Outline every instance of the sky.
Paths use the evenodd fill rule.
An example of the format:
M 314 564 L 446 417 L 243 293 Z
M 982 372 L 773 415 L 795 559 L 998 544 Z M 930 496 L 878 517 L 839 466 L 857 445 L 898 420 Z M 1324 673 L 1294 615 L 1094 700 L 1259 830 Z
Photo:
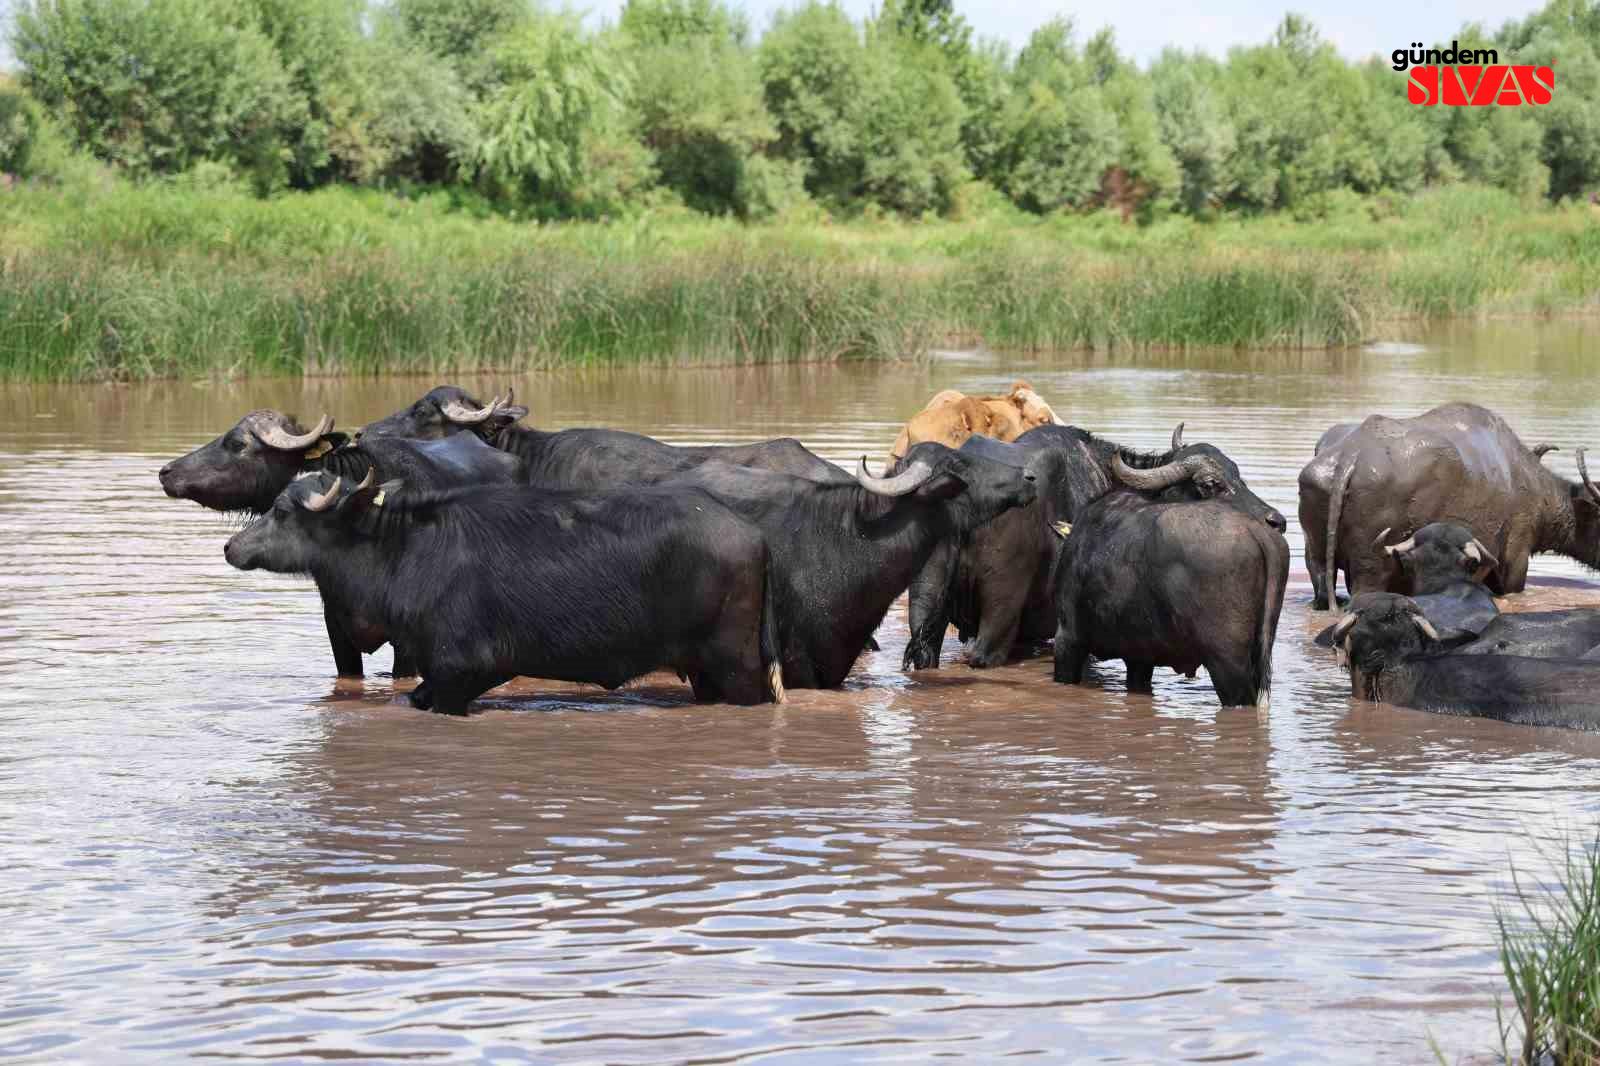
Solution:
M 1224 55 L 1231 46 L 1262 43 L 1289 9 L 1306 15 L 1346 58 L 1357 59 L 1374 54 L 1385 55 L 1414 41 L 1446 41 L 1466 21 L 1482 21 L 1493 29 L 1509 18 L 1523 16 L 1543 5 L 1537 0 L 1459 0 L 1453 3 L 1412 2 L 1398 13 L 1390 0 L 1241 0 L 1199 8 L 1172 0 L 1122 0 L 1115 4 L 1062 3 L 1045 0 L 956 0 L 956 7 L 982 36 L 1000 37 L 1019 47 L 1033 29 L 1058 14 L 1074 18 L 1082 38 L 1110 24 L 1122 50 L 1144 64 L 1155 58 L 1167 44 Z M 787 0 L 734 0 L 735 6 L 743 6 L 757 32 L 767 27 L 773 12 L 793 3 Z M 568 4 L 550 3 L 551 7 L 568 6 L 588 12 L 592 19 L 614 19 L 624 0 L 570 0 Z M 840 0 L 848 12 L 859 17 L 878 7 L 878 0 Z M 7 23 L 16 0 L 0 0 L 0 22 Z M 14 66 L 4 43 L 0 40 L 0 69 Z

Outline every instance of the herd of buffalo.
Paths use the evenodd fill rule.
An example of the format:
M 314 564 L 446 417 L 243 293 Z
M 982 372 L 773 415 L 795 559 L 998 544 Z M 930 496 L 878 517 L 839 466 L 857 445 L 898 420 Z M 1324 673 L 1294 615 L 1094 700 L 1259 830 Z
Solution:
M 936 668 L 948 625 L 956 625 L 972 667 L 992 666 L 1053 643 L 1055 681 L 1079 684 L 1088 658 L 1123 660 L 1129 691 L 1149 691 L 1156 666 L 1207 674 L 1222 705 L 1266 707 L 1289 559 L 1284 516 L 1253 494 L 1228 456 L 1175 430 L 1165 452 L 1139 452 L 1062 422 L 1034 390 L 1020 383 L 1004 396 L 939 393 L 900 433 L 881 476 L 862 461 L 853 476 L 789 438 L 736 446 L 681 447 L 616 429 L 533 430 L 511 394 L 484 403 L 455 386 L 436 387 L 410 406 L 346 436 L 325 416 L 309 430 L 279 411 L 252 411 L 221 436 L 160 470 L 167 495 L 255 518 L 225 545 L 233 567 L 310 575 L 317 584 L 338 674 L 361 677 L 363 655 L 392 644 L 395 676 L 420 676 L 409 697 L 416 707 L 460 715 L 482 693 L 518 675 L 618 686 L 654 670 L 676 671 L 702 700 L 749 704 L 785 700 L 785 688 L 839 686 L 898 596 L 910 594 L 905 669 Z M 1340 607 L 1333 590 L 1342 569 L 1351 599 L 1317 642 L 1336 649 L 1358 698 L 1518 722 L 1600 728 L 1600 610 L 1501 614 L 1495 596 L 1522 590 L 1531 553 L 1556 552 L 1600 566 L 1600 496 L 1578 450 L 1579 484 L 1560 478 L 1492 411 L 1451 403 L 1406 420 L 1376 416 L 1327 430 L 1300 476 L 1300 514 L 1317 607 Z

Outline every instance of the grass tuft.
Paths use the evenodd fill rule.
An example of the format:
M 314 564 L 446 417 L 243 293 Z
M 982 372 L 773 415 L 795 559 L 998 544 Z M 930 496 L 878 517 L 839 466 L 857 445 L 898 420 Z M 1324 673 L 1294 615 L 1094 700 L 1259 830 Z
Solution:
M 1513 898 L 1496 911 L 1502 966 L 1516 1011 L 1514 1019 L 1501 1019 L 1502 1050 L 1506 1061 L 1521 1066 L 1595 1066 L 1600 1063 L 1600 840 L 1588 849 L 1567 846 L 1564 857 L 1551 863 L 1551 882 L 1535 882 L 1512 867 Z

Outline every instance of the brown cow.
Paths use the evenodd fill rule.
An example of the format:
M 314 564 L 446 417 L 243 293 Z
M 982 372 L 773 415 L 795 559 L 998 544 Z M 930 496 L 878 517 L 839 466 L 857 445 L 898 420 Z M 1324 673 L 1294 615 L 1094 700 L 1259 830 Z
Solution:
M 1064 424 L 1027 382 L 1015 382 L 1010 392 L 1002 396 L 971 397 L 952 389 L 943 390 L 932 398 L 922 411 L 909 421 L 898 436 L 891 451 L 891 461 L 900 458 L 911 445 L 927 441 L 935 441 L 957 449 L 974 433 L 1009 442 L 1038 426 L 1051 423 Z

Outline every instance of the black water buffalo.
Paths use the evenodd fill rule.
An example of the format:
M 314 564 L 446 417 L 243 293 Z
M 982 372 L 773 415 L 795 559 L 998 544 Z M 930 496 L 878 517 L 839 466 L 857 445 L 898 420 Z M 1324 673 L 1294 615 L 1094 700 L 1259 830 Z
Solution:
M 819 481 L 851 483 L 849 474 L 809 451 L 795 439 L 786 438 L 735 446 L 673 446 L 643 435 L 613 429 L 581 428 L 548 432 L 517 424 L 529 410 L 513 403 L 511 392 L 484 405 L 456 386 L 438 386 L 406 408 L 361 429 L 360 439 L 388 435 L 427 441 L 471 431 L 489 443 L 524 460 L 529 484 L 563 488 L 585 488 L 599 484 L 652 484 L 710 460 L 786 473 Z
M 1060 547 L 1034 506 L 1012 511 L 957 541 L 940 547 L 911 583 L 909 598 L 911 636 L 904 657 L 904 669 L 936 668 L 948 623 L 956 624 L 961 641 L 973 640 L 968 662 L 979 669 L 1004 663 L 1017 643 L 1049 641 L 1058 627 L 1049 574 Z M 975 435 L 962 445 L 962 452 L 1021 467 L 1042 448 L 1061 448 L 1081 469 L 1087 489 L 1103 493 L 1123 484 L 1166 502 L 1215 498 L 1280 532 L 1287 528 L 1283 516 L 1250 491 L 1234 463 L 1210 443 L 1184 443 L 1182 423 L 1178 424 L 1164 453 L 1140 453 L 1073 426 L 1048 425 L 1033 429 L 1010 445 Z M 1113 459 L 1119 460 L 1122 476 L 1113 473 Z
M 1429 524 L 1402 543 L 1386 544 L 1388 530 L 1381 533 L 1375 546 L 1392 571 L 1391 581 L 1406 586 L 1414 602 L 1421 608 L 1444 646 L 1456 646 L 1475 640 L 1500 613 L 1494 596 L 1479 582 L 1497 561 L 1466 527 L 1452 521 Z M 1314 643 L 1326 647 L 1332 646 L 1333 624 L 1317 635 Z
M 359 480 L 371 469 L 382 479 L 400 478 L 412 489 L 437 490 L 476 484 L 515 483 L 524 480 L 519 460 L 467 434 L 428 443 L 385 437 L 350 444 L 344 434 L 331 433 L 332 421 L 326 415 L 312 431 L 302 430 L 291 417 L 272 411 L 256 411 L 246 416 L 225 434 L 162 468 L 159 479 L 169 496 L 191 500 L 213 510 L 264 514 L 293 479 L 306 472 L 324 471 L 345 476 L 350 481 Z M 362 655 L 374 653 L 389 639 L 386 630 L 375 618 L 362 617 L 337 601 L 337 595 L 319 586 L 329 640 L 340 677 L 363 677 Z M 393 676 L 412 676 L 416 670 L 406 650 L 396 646 Z
M 229 541 L 224 552 L 231 566 L 311 575 L 362 616 L 375 618 L 415 650 L 422 679 L 411 700 L 418 707 L 459 715 L 481 693 L 519 674 L 614 686 L 666 666 L 689 678 L 697 698 L 748 704 L 783 698 L 768 595 L 768 554 L 762 533 L 704 494 L 683 488 L 586 494 L 499 486 L 395 494 L 395 481 L 378 486 L 370 475 L 354 488 L 326 473 L 293 482 L 267 512 Z
M 764 531 L 774 558 L 778 626 L 784 681 L 787 686 L 829 688 L 840 685 L 885 613 L 938 544 L 981 526 L 1006 510 L 1031 503 L 1035 490 L 1022 470 L 957 452 L 933 442 L 910 447 L 897 475 L 880 479 L 869 474 L 863 459 L 855 484 L 820 483 L 782 473 L 706 462 L 667 484 L 700 487 Z
M 1545 725 L 1593 730 L 1600 729 L 1600 661 L 1532 658 L 1512 655 L 1470 655 L 1440 651 L 1437 633 L 1416 603 L 1400 594 L 1379 592 L 1354 595 L 1333 636 L 1350 670 L 1353 697 L 1441 713 L 1483 717 L 1520 724 Z
M 1480 582 L 1499 563 L 1494 556 L 1466 527 L 1454 522 L 1437 522 L 1423 527 L 1405 541 L 1395 544 L 1383 544 L 1387 531 L 1380 535 L 1379 553 L 1399 573 L 1391 580 L 1409 586 L 1411 597 L 1423 610 L 1443 641 L 1452 645 L 1476 638 L 1500 613 L 1493 595 Z
M 1500 595 L 1523 590 L 1530 555 L 1537 552 L 1558 552 L 1594 566 L 1600 559 L 1600 494 L 1589 481 L 1579 452 L 1582 483 L 1572 483 L 1543 468 L 1539 460 L 1550 446 L 1526 447 L 1502 418 L 1475 404 L 1446 404 L 1406 420 L 1373 415 L 1357 426 L 1339 425 L 1324 434 L 1315 457 L 1299 476 L 1299 514 L 1306 540 L 1306 561 L 1314 585 L 1314 606 L 1328 607 L 1339 569 L 1344 571 L 1349 592 L 1401 591 L 1373 545 L 1379 531 L 1388 528 L 1403 536 L 1432 522 L 1450 520 L 1466 526 L 1499 560 L 1485 580 Z
M 1226 501 L 1210 499 L 1172 503 L 1155 501 L 1131 487 L 1101 491 L 1097 472 L 1061 448 L 1039 451 L 1027 467 L 1039 488 L 1043 522 L 1065 534 L 1052 579 L 1057 617 L 1054 677 L 1057 682 L 1079 684 L 1087 658 L 1119 658 L 1126 664 L 1128 690 L 1149 692 L 1155 666 L 1169 666 L 1191 676 L 1204 665 L 1221 705 L 1268 707 L 1272 672 L 1272 651 L 1288 574 L 1288 545 L 1281 534 Z M 1128 472 L 1119 455 L 1111 457 L 1115 475 L 1125 480 Z
M 1583 608 L 1554 611 L 1501 614 L 1488 624 L 1475 640 L 1456 649 L 1460 654 L 1483 655 L 1514 655 L 1541 658 L 1572 658 L 1583 657 L 1600 645 L 1600 609 Z

